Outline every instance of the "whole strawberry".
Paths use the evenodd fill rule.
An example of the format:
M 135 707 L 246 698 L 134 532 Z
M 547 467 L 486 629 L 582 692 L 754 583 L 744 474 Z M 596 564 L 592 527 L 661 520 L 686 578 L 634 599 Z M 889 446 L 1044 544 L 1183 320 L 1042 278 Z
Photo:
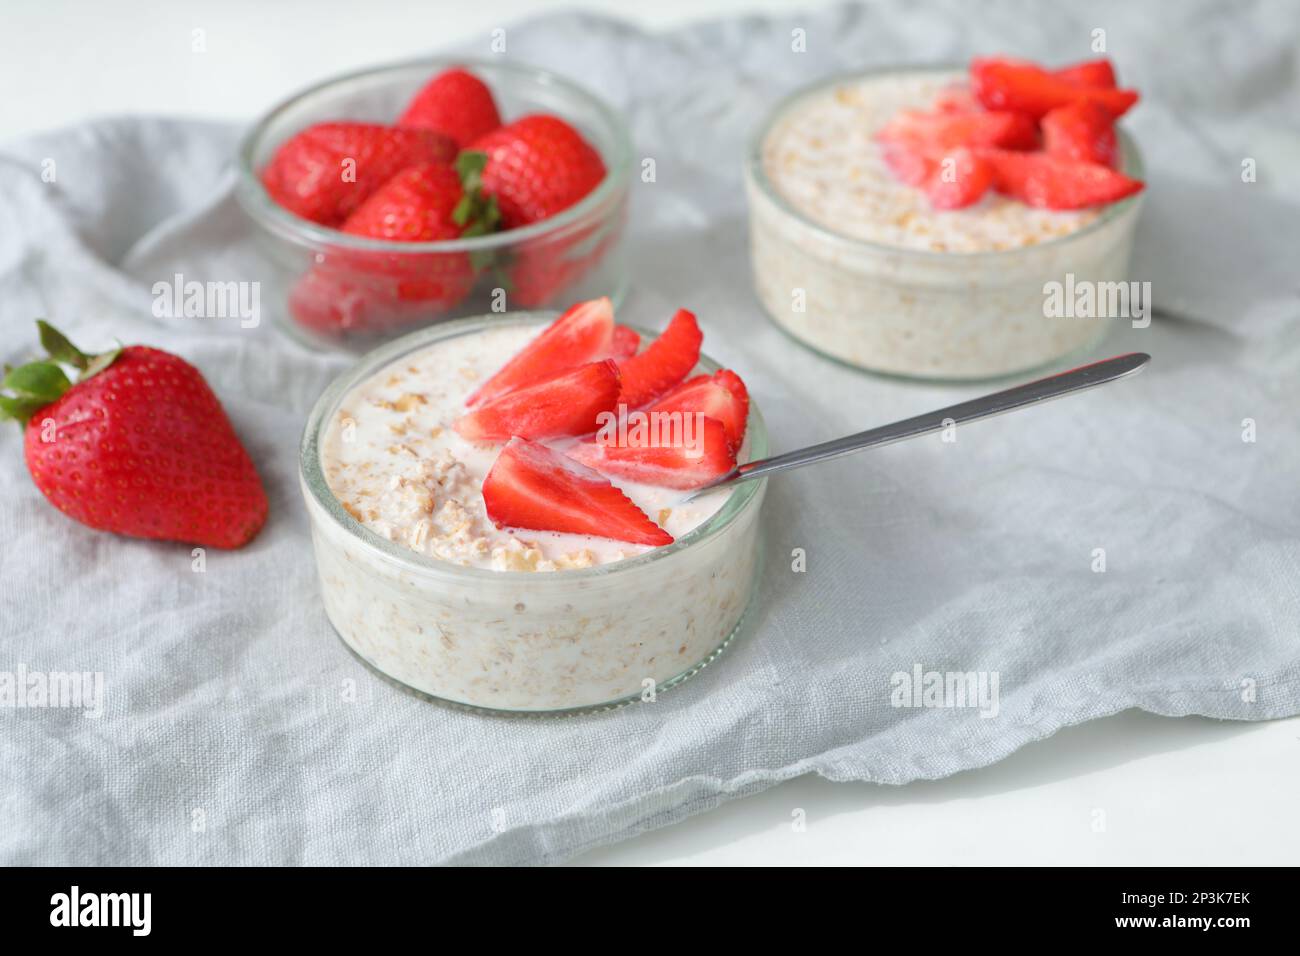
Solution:
M 48 324 L 38 321 L 42 343 L 51 356 L 8 371 L 2 385 L 9 394 L 0 395 L 0 416 L 25 422 L 24 456 L 35 485 L 56 508 L 89 527 L 137 537 L 172 540 L 222 548 L 238 548 L 253 538 L 265 522 L 269 503 L 256 471 L 216 397 L 197 369 L 177 356 L 145 346 L 130 346 L 96 356 L 85 355 Z M 61 364 L 80 370 L 77 382 L 70 381 Z
M 489 156 L 483 174 L 483 188 L 498 201 L 504 229 L 517 228 L 552 216 L 585 198 L 603 179 L 607 171 L 599 153 L 567 122 L 551 115 L 528 115 L 477 140 L 473 146 Z M 602 235 L 599 228 L 585 227 L 556 236 L 542 236 L 516 247 L 508 260 L 497 264 L 513 305 L 528 308 L 551 304 L 586 275 L 604 254 L 613 234 Z
M 462 68 L 454 67 L 438 74 L 415 95 L 398 121 L 399 126 L 429 129 L 450 137 L 463 149 L 475 140 L 500 126 L 501 118 L 490 89 L 478 78 Z
M 433 130 L 397 128 L 358 122 L 332 122 L 313 125 L 298 133 L 282 144 L 262 172 L 262 181 L 273 201 L 299 216 L 327 226 L 337 226 L 392 177 L 406 167 L 425 162 L 452 162 L 458 150 L 455 141 Z
M 468 295 L 484 262 L 464 251 L 412 252 L 349 251 L 330 255 L 302 279 L 290 294 L 290 309 L 298 323 L 322 332 L 377 331 L 450 310 Z M 483 195 L 479 180 L 487 157 L 469 150 L 458 157 L 455 166 L 435 162 L 411 167 L 393 177 L 348 218 L 341 230 L 351 235 L 400 242 L 431 242 L 483 235 L 496 230 L 500 217 L 494 200 Z
M 471 148 L 487 153 L 488 160 L 482 176 L 484 190 L 497 198 L 504 228 L 513 229 L 547 218 L 578 202 L 592 191 L 604 178 L 606 169 L 600 154 L 568 123 L 556 116 L 537 114 L 523 117 L 474 141 Z
M 500 218 L 496 202 L 483 194 L 481 183 L 487 157 L 480 152 L 467 151 L 460 154 L 454 165 L 443 163 L 426 163 L 409 167 L 393 177 L 366 200 L 344 223 L 341 231 L 353 235 L 397 241 L 422 242 L 446 240 L 486 234 L 496 228 Z

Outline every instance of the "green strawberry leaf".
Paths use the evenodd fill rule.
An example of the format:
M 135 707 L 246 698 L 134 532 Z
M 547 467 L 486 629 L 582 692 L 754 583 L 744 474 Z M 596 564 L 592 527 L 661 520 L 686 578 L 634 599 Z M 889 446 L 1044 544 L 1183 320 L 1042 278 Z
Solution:
M 49 403 L 37 399 L 19 398 L 0 394 L 0 420 L 16 420 L 24 424 L 28 421 L 35 412 Z
M 460 152 L 455 161 L 455 168 L 462 182 L 463 187 L 467 193 L 472 191 L 480 186 L 482 174 L 486 167 L 488 156 L 484 151 L 467 150 Z
M 482 174 L 488 158 L 486 153 L 472 150 L 460 153 L 455 162 L 455 167 L 461 180 L 463 194 L 452 211 L 452 220 L 462 231 L 460 236 L 468 238 L 490 234 L 498 230 L 501 219 L 499 207 L 495 196 L 485 194 L 482 188 Z M 489 260 L 480 253 L 470 255 L 476 269 L 482 269 Z
M 70 366 L 79 370 L 78 382 L 82 382 L 110 366 L 122 352 L 121 346 L 100 355 L 85 354 L 57 329 L 42 320 L 37 320 L 40 341 L 50 357 L 15 367 L 5 364 L 0 382 L 0 388 L 14 394 L 0 394 L 0 420 L 13 419 L 25 423 L 41 408 L 61 398 L 73 385 L 62 366 Z
M 474 197 L 467 191 L 458 201 L 452 212 L 452 220 L 455 225 L 464 228 L 469 224 L 474 210 Z M 467 229 L 461 236 L 468 235 Z
M 53 402 L 63 395 L 72 384 L 58 364 L 51 361 L 37 361 L 12 369 L 4 378 L 0 387 L 17 393 L 19 398 L 39 400 L 44 403 Z
M 43 320 L 37 320 L 37 324 L 41 343 L 53 361 L 70 365 L 78 369 L 85 370 L 92 358 L 73 345 L 61 332 Z

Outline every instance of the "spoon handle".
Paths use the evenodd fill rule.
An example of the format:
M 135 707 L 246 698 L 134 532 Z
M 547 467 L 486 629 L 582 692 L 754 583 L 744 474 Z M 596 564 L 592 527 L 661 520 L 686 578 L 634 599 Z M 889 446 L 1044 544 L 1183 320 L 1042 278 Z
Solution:
M 730 473 L 706 486 L 701 491 L 721 485 L 763 477 L 782 471 L 845 455 L 866 448 L 888 444 L 940 430 L 950 425 L 973 421 L 1016 410 L 1124 378 L 1141 370 L 1151 358 L 1147 353 L 1128 353 L 910 418 L 816 445 L 740 465 Z

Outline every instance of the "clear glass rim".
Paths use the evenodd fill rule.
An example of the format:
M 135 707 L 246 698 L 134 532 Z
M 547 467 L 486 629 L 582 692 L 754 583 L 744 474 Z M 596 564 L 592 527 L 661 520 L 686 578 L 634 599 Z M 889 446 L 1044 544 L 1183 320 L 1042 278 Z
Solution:
M 322 468 L 320 449 L 324 433 L 345 395 L 358 384 L 402 356 L 448 338 L 506 324 L 539 324 L 553 320 L 560 313 L 553 311 L 523 311 L 470 317 L 442 323 L 405 335 L 363 355 L 352 367 L 335 378 L 320 396 L 308 416 L 300 446 L 300 479 L 307 494 L 323 511 L 336 528 L 391 563 L 421 574 L 463 580 L 522 582 L 555 581 L 558 588 L 565 582 L 606 578 L 633 572 L 646 565 L 666 560 L 721 533 L 760 498 L 758 494 L 766 479 L 738 482 L 722 507 L 701 525 L 669 544 L 633 557 L 589 568 L 559 570 L 552 572 L 504 571 L 464 566 L 418 553 L 379 535 L 349 514 L 329 488 Z M 766 426 L 756 403 L 751 400 L 746 434 L 752 460 L 768 455 Z M 699 364 L 711 373 L 722 367 L 703 353 Z M 633 325 L 647 343 L 659 334 Z
M 1140 203 L 1144 192 L 1108 206 L 1093 222 L 1071 233 L 1028 246 L 1010 249 L 979 252 L 942 251 L 915 249 L 856 238 L 838 232 L 812 219 L 788 201 L 769 180 L 763 167 L 763 146 L 772 129 L 793 108 L 808 97 L 825 89 L 843 83 L 898 74 L 944 74 L 961 73 L 967 68 L 962 64 L 922 65 L 897 65 L 836 73 L 801 86 L 783 98 L 767 115 L 750 142 L 745 162 L 745 176 L 772 205 L 826 242 L 858 250 L 933 262 L 959 258 L 965 261 L 1004 262 L 1037 250 L 1054 248 L 1094 233 Z M 1125 173 L 1139 179 L 1144 177 L 1145 169 L 1135 141 L 1121 128 L 1117 127 Z
M 448 253 L 494 250 L 528 240 L 547 237 L 590 218 L 599 219 L 606 203 L 615 202 L 626 191 L 630 173 L 632 149 L 630 130 L 616 110 L 586 88 L 552 71 L 525 64 L 488 59 L 445 56 L 413 59 L 356 70 L 315 84 L 285 98 L 260 117 L 241 140 L 237 150 L 237 197 L 251 216 L 271 231 L 302 244 L 371 252 Z M 607 174 L 594 190 L 577 203 L 551 217 L 524 227 L 478 237 L 428 242 L 404 242 L 353 236 L 302 218 L 277 205 L 270 197 L 253 167 L 254 155 L 276 120 L 299 104 L 341 85 L 368 78 L 420 68 L 435 70 L 455 65 L 513 73 L 517 79 L 553 87 L 594 110 L 611 135 L 612 155 L 603 155 Z

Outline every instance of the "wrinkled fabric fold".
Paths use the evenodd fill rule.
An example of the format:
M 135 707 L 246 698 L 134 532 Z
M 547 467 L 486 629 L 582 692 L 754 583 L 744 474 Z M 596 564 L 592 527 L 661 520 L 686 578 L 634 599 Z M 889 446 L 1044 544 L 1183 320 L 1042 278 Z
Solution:
M 0 429 L 0 670 L 103 672 L 104 714 L 96 719 L 73 709 L 0 707 L 0 861 L 9 864 L 552 864 L 801 774 L 899 784 L 986 765 L 1063 727 L 1133 708 L 1255 721 L 1300 713 L 1300 291 L 1296 279 L 1300 92 L 1289 64 L 1300 11 L 1275 4 L 1097 4 L 1048 12 L 1028 2 L 975 6 L 954 1 L 838 8 L 788 19 L 741 18 L 651 35 L 614 20 L 564 14 L 509 27 L 509 56 L 556 69 L 600 91 L 630 118 L 636 156 L 656 159 L 654 182 L 634 182 L 627 321 L 660 328 L 678 305 L 701 317 L 707 351 L 743 374 L 778 452 L 932 409 L 991 389 L 898 383 L 832 365 L 789 340 L 762 316 L 751 287 L 740 166 L 751 134 L 782 94 L 836 70 L 898 62 L 949 62 L 1000 50 L 1057 61 L 1088 58 L 1090 29 L 1103 25 L 1125 82 L 1144 94 L 1127 125 L 1145 153 L 1149 189 L 1132 276 L 1151 282 L 1157 315 L 1149 329 L 1118 325 L 1091 357 L 1140 349 L 1154 358 L 1141 377 L 1037 409 L 837 461 L 773 479 L 766 505 L 764 574 L 740 637 L 714 665 L 654 703 L 574 720 L 522 721 L 472 716 L 420 702 L 371 677 L 340 646 L 322 612 L 297 477 L 300 430 L 312 402 L 349 359 L 308 352 L 282 335 L 268 303 L 256 329 L 232 319 L 156 318 L 151 307 L 156 282 L 257 280 L 262 264 L 250 227 L 230 195 L 238 127 L 152 118 L 110 119 L 0 147 L 0 353 L 12 363 L 36 349 L 34 318 L 45 315 L 87 347 L 140 340 L 195 362 L 219 394 L 262 474 L 272 503 L 268 527 L 242 552 L 209 552 L 200 572 L 189 547 L 127 540 L 77 527 L 45 504 L 24 471 L 17 427 Z M 895 674 L 922 671 L 998 673 L 998 709 L 894 707 Z M 1242 182 L 1242 159 L 1256 159 L 1257 182 Z M 793 30 L 805 30 L 807 54 L 792 51 Z

